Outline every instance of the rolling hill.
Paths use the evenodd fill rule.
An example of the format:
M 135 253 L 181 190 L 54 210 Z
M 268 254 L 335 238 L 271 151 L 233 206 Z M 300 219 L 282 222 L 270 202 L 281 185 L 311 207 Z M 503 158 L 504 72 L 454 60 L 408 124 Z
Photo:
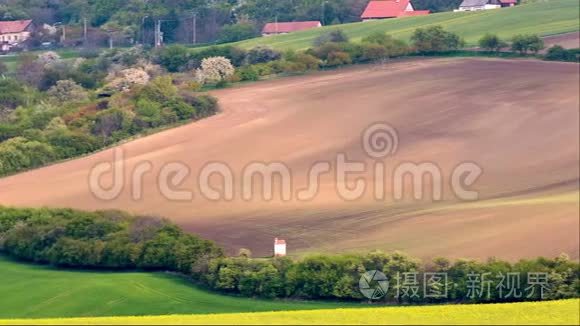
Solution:
M 408 40 L 416 28 L 438 25 L 463 37 L 468 45 L 476 45 L 479 38 L 486 33 L 494 33 L 506 39 L 518 34 L 537 34 L 542 36 L 573 32 L 577 32 L 580 27 L 579 4 L 577 0 L 549 0 L 508 8 L 475 12 L 449 12 L 433 14 L 426 16 L 411 17 L 368 22 L 345 24 L 338 26 L 331 26 L 283 35 L 257 38 L 244 41 L 233 44 L 246 48 L 250 48 L 260 45 L 267 45 L 281 50 L 292 49 L 304 49 L 310 47 L 314 39 L 323 32 L 336 28 L 342 29 L 352 40 L 357 41 L 374 32 L 385 32 L 397 38 Z
M 354 306 L 347 304 L 338 304 L 318 302 L 292 302 L 257 300 L 225 296 L 205 291 L 195 287 L 187 280 L 178 276 L 162 273 L 112 272 L 59 270 L 44 266 L 19 263 L 0 257 L 0 293 L 9 295 L 0 295 L 0 325 L 3 319 L 24 318 L 39 318 L 117 316 L 228 313 L 336 308 Z
M 272 239 L 277 236 L 287 240 L 289 253 L 363 251 L 371 249 L 400 250 L 424 259 L 434 256 L 484 258 L 491 256 L 512 260 L 542 255 L 554 257 L 565 251 L 575 260 L 579 257 L 578 147 L 579 89 L 577 64 L 522 60 L 480 59 L 401 60 L 387 65 L 368 65 L 256 83 L 213 92 L 220 100 L 222 113 L 204 120 L 126 143 L 116 147 L 123 152 L 124 186 L 119 195 L 110 200 L 99 199 L 89 185 L 91 172 L 96 166 L 112 162 L 117 149 L 109 149 L 90 156 L 0 179 L 0 205 L 70 207 L 88 210 L 118 208 L 136 213 L 169 217 L 187 230 L 216 241 L 234 253 L 241 248 L 250 248 L 256 256 L 272 254 Z M 271 201 L 261 198 L 261 184 L 248 185 L 256 197 L 243 199 L 242 172 L 253 162 L 283 162 L 290 169 L 293 194 L 309 185 L 311 167 L 318 162 L 329 162 L 333 170 L 340 152 L 371 167 L 377 160 L 366 155 L 361 145 L 361 137 L 366 128 L 378 122 L 387 122 L 398 130 L 399 145 L 396 154 L 379 160 L 386 165 L 385 199 L 376 200 L 371 190 L 377 183 L 371 168 L 340 181 L 331 173 L 322 175 L 314 198 L 305 202 L 294 196 L 286 201 L 276 193 Z M 394 200 L 392 181 L 395 167 L 405 162 L 433 162 L 443 175 L 443 199 L 433 201 L 428 187 L 423 200 L 413 200 L 409 191 L 402 200 Z M 233 200 L 213 200 L 200 193 L 199 173 L 210 162 L 222 162 L 230 168 L 234 177 Z M 485 171 L 471 188 L 479 192 L 479 202 L 462 202 L 450 190 L 450 173 L 461 162 L 475 162 Z M 190 174 L 169 188 L 173 190 L 190 190 L 194 198 L 169 199 L 159 183 L 162 168 L 169 163 L 185 163 Z M 337 186 L 352 185 L 356 177 L 367 182 L 367 188 L 358 200 L 345 200 L 337 194 Z M 153 168 L 143 176 L 141 200 L 133 197 L 133 172 L 148 161 Z M 101 181 L 106 188 L 110 185 L 112 175 L 106 174 Z M 279 180 L 274 183 L 274 190 L 279 191 Z M 210 183 L 220 184 L 219 177 Z

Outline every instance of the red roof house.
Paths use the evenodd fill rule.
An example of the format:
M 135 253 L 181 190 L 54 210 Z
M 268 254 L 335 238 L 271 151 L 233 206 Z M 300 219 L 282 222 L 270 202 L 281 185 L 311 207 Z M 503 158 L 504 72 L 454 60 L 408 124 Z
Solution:
M 26 41 L 30 36 L 33 27 L 32 20 L 19 20 L 17 21 L 0 21 L 0 41 L 1 51 L 5 51 L 10 50 L 11 46 Z
M 323 25 L 318 21 L 302 21 L 300 22 L 278 22 L 268 23 L 263 27 L 262 32 L 263 36 L 280 34 L 284 34 L 293 32 L 298 31 L 321 27 Z
M 363 21 L 379 19 L 395 18 L 409 16 L 427 15 L 431 11 L 425 10 L 416 11 L 413 6 L 410 0 L 374 0 L 369 2 L 361 17 Z

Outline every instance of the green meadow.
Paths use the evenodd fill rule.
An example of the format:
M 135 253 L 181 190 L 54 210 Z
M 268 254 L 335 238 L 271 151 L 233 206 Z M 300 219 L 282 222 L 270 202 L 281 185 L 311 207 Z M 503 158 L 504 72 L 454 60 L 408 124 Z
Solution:
M 342 304 L 267 300 L 258 300 L 228 296 L 208 292 L 194 286 L 189 280 L 166 273 L 116 272 L 58 270 L 45 266 L 20 263 L 0 257 L 0 319 L 27 318 L 36 318 L 118 316 L 185 314 L 205 314 L 280 311 L 341 308 L 355 305 Z
M 580 3 L 576 0 L 551 0 L 507 8 L 474 12 L 450 12 L 440 13 L 423 16 L 365 22 L 346 24 L 326 27 L 283 35 L 256 38 L 232 44 L 246 48 L 250 48 L 260 45 L 267 45 L 279 49 L 304 49 L 310 47 L 314 39 L 323 32 L 336 28 L 342 29 L 352 40 L 357 41 L 374 32 L 385 32 L 397 38 L 408 40 L 416 28 L 438 25 L 463 37 L 468 45 L 476 45 L 478 40 L 486 33 L 492 33 L 506 39 L 518 34 L 536 34 L 543 36 L 578 31 L 580 26 Z

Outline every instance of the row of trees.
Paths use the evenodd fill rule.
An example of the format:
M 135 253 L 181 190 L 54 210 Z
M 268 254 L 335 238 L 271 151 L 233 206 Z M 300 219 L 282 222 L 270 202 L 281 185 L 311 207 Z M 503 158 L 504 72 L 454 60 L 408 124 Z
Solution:
M 368 271 L 381 271 L 385 277 L 381 288 L 385 293 L 374 299 L 384 302 L 400 303 L 477 302 L 495 302 L 571 298 L 580 296 L 580 266 L 565 255 L 553 259 L 541 258 L 510 263 L 496 259 L 480 262 L 473 260 L 459 260 L 452 262 L 443 258 L 437 258 L 426 264 L 401 253 L 372 252 L 367 254 L 320 255 L 309 256 L 299 260 L 294 260 L 287 258 L 265 259 L 251 259 L 244 255 L 232 258 L 216 258 L 210 262 L 208 271 L 202 278 L 211 288 L 227 293 L 249 296 L 287 298 L 347 300 L 368 300 L 360 290 L 362 276 Z M 371 273 L 367 283 L 370 288 L 376 288 L 380 286 Z
M 190 274 L 193 266 L 206 264 L 209 259 L 223 256 L 222 250 L 211 242 L 183 232 L 180 228 L 161 218 L 144 216 L 132 216 L 119 211 L 84 212 L 68 209 L 16 209 L 0 207 L 0 251 L 18 259 L 40 263 L 48 263 L 56 266 L 84 268 L 167 270 Z
M 211 289 L 224 293 L 252 297 L 318 299 L 354 301 L 368 300 L 359 289 L 380 287 L 384 294 L 375 298 L 384 302 L 408 303 L 469 302 L 491 302 L 570 298 L 580 296 L 580 265 L 564 255 L 553 259 L 540 258 L 512 263 L 494 259 L 483 262 L 468 260 L 450 261 L 441 257 L 425 263 L 400 253 L 373 252 L 366 254 L 315 255 L 296 260 L 288 258 L 252 258 L 249 250 L 240 250 L 239 257 L 226 257 L 215 244 L 184 232 L 166 220 L 154 217 L 133 216 L 117 211 L 85 212 L 67 209 L 20 209 L 0 207 L 0 253 L 23 260 L 75 268 L 137 269 L 179 272 L 192 277 L 195 281 Z M 361 283 L 361 276 L 370 271 L 381 271 L 385 278 L 373 279 L 374 272 L 365 280 L 371 283 Z

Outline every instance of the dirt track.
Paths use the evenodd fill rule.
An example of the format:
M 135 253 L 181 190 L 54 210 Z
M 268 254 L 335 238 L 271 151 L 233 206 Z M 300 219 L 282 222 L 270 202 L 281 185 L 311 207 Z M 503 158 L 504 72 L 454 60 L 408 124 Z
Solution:
M 451 60 L 439 59 L 393 63 L 387 66 L 366 66 L 253 84 L 216 92 L 224 113 L 202 121 L 123 144 L 126 188 L 116 200 L 101 201 L 92 195 L 88 187 L 89 171 L 100 162 L 112 162 L 113 150 L 107 150 L 91 156 L 6 178 L 0 180 L 0 204 L 24 206 L 67 206 L 85 209 L 119 208 L 135 212 L 169 217 L 193 232 L 197 232 L 226 246 L 233 252 L 242 247 L 249 248 L 257 255 L 269 254 L 273 236 L 287 238 L 290 252 L 360 250 L 372 248 L 401 250 L 424 257 L 439 256 L 480 258 L 495 256 L 512 259 L 565 252 L 578 259 L 579 206 L 578 201 L 579 126 L 578 65 L 520 60 L 516 61 L 473 59 Z M 361 133 L 372 123 L 384 121 L 395 127 L 399 135 L 399 148 L 395 155 L 386 159 L 386 180 L 391 180 L 393 168 L 400 162 L 434 162 L 440 167 L 445 181 L 444 200 L 435 204 L 428 200 L 392 200 L 392 183 L 386 182 L 386 200 L 376 201 L 372 197 L 373 182 L 371 170 L 350 176 L 349 185 L 359 176 L 368 182 L 365 195 L 356 201 L 346 202 L 337 195 L 335 177 L 323 174 L 318 195 L 310 202 L 283 201 L 277 196 L 270 202 L 257 198 L 247 201 L 241 199 L 241 170 L 251 162 L 284 162 L 292 171 L 293 190 L 306 188 L 309 168 L 316 161 L 335 162 L 337 153 L 346 153 L 348 159 L 366 162 L 369 167 L 375 162 L 361 149 Z M 213 161 L 226 162 L 234 172 L 234 201 L 213 201 L 202 198 L 197 186 L 197 176 L 203 165 Z M 464 161 L 476 162 L 485 171 L 473 186 L 484 200 L 469 206 L 458 202 L 449 189 L 449 175 L 455 166 Z M 194 200 L 179 202 L 167 200 L 157 188 L 160 167 L 167 162 L 184 162 L 192 172 L 178 188 L 193 190 Z M 136 201 L 131 198 L 129 173 L 142 161 L 151 161 L 154 170 L 145 175 L 143 199 Z

